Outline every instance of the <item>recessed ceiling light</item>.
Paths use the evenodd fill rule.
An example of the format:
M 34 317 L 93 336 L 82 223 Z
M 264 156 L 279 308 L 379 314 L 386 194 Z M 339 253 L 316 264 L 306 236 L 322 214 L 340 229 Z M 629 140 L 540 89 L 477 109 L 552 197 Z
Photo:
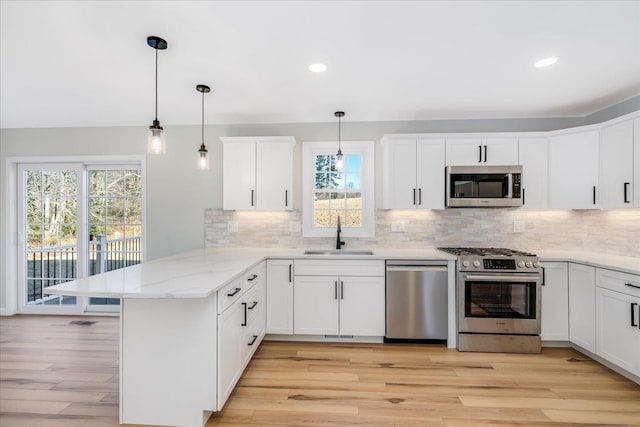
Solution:
M 558 59 L 557 57 L 549 57 L 541 59 L 534 63 L 535 68 L 540 68 L 547 67 L 556 63 Z
M 314 63 L 316 64 L 312 64 L 309 66 L 309 70 L 313 72 L 320 73 L 326 71 L 327 67 L 325 64 L 319 63 Z

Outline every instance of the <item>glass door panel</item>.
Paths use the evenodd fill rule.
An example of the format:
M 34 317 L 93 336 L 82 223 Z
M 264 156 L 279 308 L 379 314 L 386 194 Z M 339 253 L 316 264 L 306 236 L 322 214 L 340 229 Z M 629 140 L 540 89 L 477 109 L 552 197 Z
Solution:
M 21 177 L 19 213 L 19 229 L 22 237 L 20 254 L 22 260 L 20 274 L 22 284 L 20 293 L 21 299 L 20 304 L 21 308 L 34 307 L 48 307 L 45 311 L 64 306 L 67 311 L 77 308 L 77 298 L 70 296 L 47 295 L 45 291 L 47 287 L 73 280 L 78 277 L 78 197 L 79 191 L 78 184 L 81 173 L 75 165 L 42 165 L 40 166 L 22 166 L 20 170 Z
M 90 276 L 140 263 L 142 258 L 142 174 L 140 169 L 130 165 L 121 167 L 115 166 L 100 166 L 90 167 L 88 171 L 88 196 L 89 238 L 88 271 Z M 108 306 L 117 306 L 120 302 L 118 298 L 100 298 L 90 297 L 89 303 L 92 309 L 108 309 Z

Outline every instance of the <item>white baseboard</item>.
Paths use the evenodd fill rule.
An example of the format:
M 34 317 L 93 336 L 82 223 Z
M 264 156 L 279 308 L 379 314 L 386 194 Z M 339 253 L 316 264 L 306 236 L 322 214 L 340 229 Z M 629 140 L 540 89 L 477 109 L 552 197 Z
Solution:
M 264 339 L 268 341 L 286 341 L 309 342 L 313 342 L 350 343 L 383 343 L 383 337 L 357 336 L 347 336 L 339 337 L 341 336 L 309 335 L 294 335 L 272 334 L 267 334 Z
M 5 308 L 0 308 L 0 316 L 12 316 L 16 314 L 18 313 L 16 311 Z

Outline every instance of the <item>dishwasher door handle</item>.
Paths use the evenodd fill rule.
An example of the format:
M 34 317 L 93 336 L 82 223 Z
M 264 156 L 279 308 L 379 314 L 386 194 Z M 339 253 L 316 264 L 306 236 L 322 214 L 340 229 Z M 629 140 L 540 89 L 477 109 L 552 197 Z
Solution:
M 447 266 L 387 266 L 385 270 L 392 272 L 419 272 L 423 271 L 430 272 L 447 272 Z

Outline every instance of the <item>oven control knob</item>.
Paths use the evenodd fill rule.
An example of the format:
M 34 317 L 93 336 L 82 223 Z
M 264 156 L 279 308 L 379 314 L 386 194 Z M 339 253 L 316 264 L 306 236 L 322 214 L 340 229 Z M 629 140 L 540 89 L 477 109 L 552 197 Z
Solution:
M 525 264 L 527 268 L 531 268 L 533 265 L 531 261 L 526 261 L 526 263 Z
M 462 262 L 462 264 L 464 267 L 468 267 L 470 265 L 469 261 L 466 261 L 466 260 Z
M 537 262 L 533 262 L 533 266 L 534 268 L 538 268 L 540 267 L 540 263 L 536 261 Z
M 525 266 L 525 262 L 521 260 L 517 262 L 517 266 L 520 268 L 524 268 Z
M 474 267 L 479 268 L 481 264 L 479 260 L 475 260 L 473 263 Z

